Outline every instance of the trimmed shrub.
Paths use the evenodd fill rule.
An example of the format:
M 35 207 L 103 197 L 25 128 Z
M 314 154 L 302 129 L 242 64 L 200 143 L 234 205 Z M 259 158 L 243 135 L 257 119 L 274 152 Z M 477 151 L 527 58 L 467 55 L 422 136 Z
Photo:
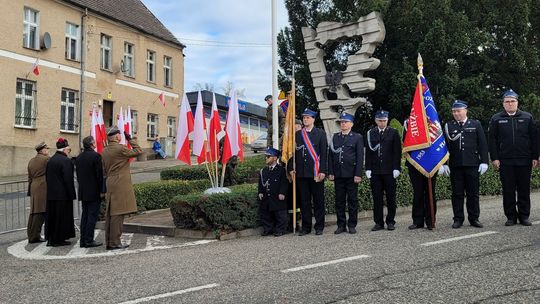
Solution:
M 211 186 L 209 180 L 182 181 L 174 180 L 169 181 L 162 181 L 142 183 L 133 185 L 135 195 L 137 203 L 138 211 L 142 211 L 168 208 L 172 198 L 178 195 L 184 195 L 196 192 L 202 192 Z

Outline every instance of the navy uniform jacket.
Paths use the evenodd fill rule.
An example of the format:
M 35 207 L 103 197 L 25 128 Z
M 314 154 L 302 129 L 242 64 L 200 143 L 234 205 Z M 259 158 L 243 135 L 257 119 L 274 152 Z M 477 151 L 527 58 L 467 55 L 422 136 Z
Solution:
M 286 176 L 285 168 L 278 164 L 272 169 L 267 166 L 260 170 L 258 186 L 258 193 L 263 195 L 261 202 L 261 209 L 270 211 L 287 210 L 287 199 L 279 200 L 279 194 L 286 195 L 288 190 L 289 182 Z
M 101 201 L 101 193 L 104 193 L 104 187 L 103 168 L 101 155 L 90 148 L 86 148 L 76 159 L 76 170 L 78 185 L 78 197 L 80 201 Z
M 500 160 L 502 164 L 515 165 L 529 165 L 533 159 L 538 159 L 537 135 L 537 131 L 533 117 L 530 113 L 518 110 L 515 115 L 511 116 L 504 111 L 496 114 L 491 118 L 489 130 L 489 151 L 491 160 Z
M 295 133 L 296 147 L 295 154 L 296 176 L 299 178 L 314 178 L 314 162 L 308 151 L 307 147 L 304 143 L 301 129 Z M 315 151 L 320 158 L 319 165 L 319 173 L 327 174 L 328 170 L 327 168 L 328 154 L 328 145 L 325 131 L 314 127 L 311 132 L 307 132 Z M 292 172 L 292 162 L 288 162 L 288 170 Z
M 372 170 L 372 174 L 392 174 L 393 170 L 397 170 L 401 171 L 401 159 L 402 151 L 401 140 L 397 131 L 390 127 L 386 127 L 381 137 L 378 127 L 376 127 L 369 130 L 366 135 L 366 159 L 365 170 Z
M 444 129 L 445 137 L 449 153 L 449 160 L 448 164 L 450 167 L 473 166 L 477 166 L 482 163 L 488 164 L 488 152 L 487 141 L 482 127 L 479 121 L 468 118 L 462 127 L 456 120 L 446 123 Z
M 362 135 L 351 131 L 348 135 L 344 135 L 340 132 L 334 134 L 330 146 L 328 171 L 329 169 L 329 175 L 333 175 L 337 178 L 352 178 L 355 176 L 362 177 L 364 153 L 364 144 Z

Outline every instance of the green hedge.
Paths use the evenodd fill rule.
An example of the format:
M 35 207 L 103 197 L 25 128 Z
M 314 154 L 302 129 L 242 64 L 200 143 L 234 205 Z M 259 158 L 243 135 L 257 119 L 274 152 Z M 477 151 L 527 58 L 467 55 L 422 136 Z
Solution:
M 218 235 L 221 231 L 240 230 L 259 226 L 257 212 L 258 205 L 257 198 L 257 184 L 246 184 L 231 187 L 233 193 L 208 196 L 199 193 L 174 197 L 170 204 L 171 211 L 176 227 L 181 228 L 204 230 L 214 230 Z M 413 192 L 406 166 L 397 181 L 397 206 L 406 206 L 412 203 Z M 490 168 L 480 179 L 480 195 L 500 195 L 502 191 L 498 173 Z M 360 184 L 358 190 L 359 210 L 372 210 L 372 205 L 371 191 L 368 178 L 364 178 Z M 451 199 L 451 191 L 449 177 L 439 176 L 436 183 L 436 199 Z M 335 214 L 334 194 L 334 183 L 327 181 L 325 185 L 325 192 L 326 214 Z M 533 170 L 531 188 L 540 188 L 540 170 Z
M 184 195 L 196 192 L 202 192 L 211 186 L 209 180 L 182 181 L 173 180 L 168 181 L 159 181 L 136 184 L 133 186 L 138 208 L 138 211 L 142 211 L 168 208 L 172 198 L 179 195 Z
M 160 176 L 162 180 L 195 180 L 208 179 L 207 167 L 203 165 L 198 165 L 196 166 L 178 166 L 165 170 L 161 171 Z M 243 162 L 239 162 L 233 177 L 237 182 L 239 184 L 245 183 L 257 178 L 259 170 L 265 165 L 265 159 L 263 155 L 257 155 L 259 156 L 246 157 Z M 218 166 L 219 173 L 221 174 L 221 165 Z

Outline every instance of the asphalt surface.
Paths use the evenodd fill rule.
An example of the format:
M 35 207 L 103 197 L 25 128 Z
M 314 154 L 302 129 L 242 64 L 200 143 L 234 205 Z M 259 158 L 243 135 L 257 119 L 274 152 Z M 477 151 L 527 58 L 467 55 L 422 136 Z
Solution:
M 443 303 L 540 303 L 540 204 L 540 191 L 532 195 L 533 206 L 531 219 L 536 223 L 530 227 L 521 226 L 505 227 L 501 197 L 481 198 L 481 220 L 486 227 L 479 229 L 466 225 L 460 229 L 451 229 L 452 211 L 448 208 L 441 208 L 438 213 L 437 228 L 433 231 L 422 229 L 409 232 L 410 215 L 398 216 L 396 231 L 370 232 L 372 222 L 364 220 L 359 225 L 357 234 L 333 235 L 335 226 L 326 227 L 323 236 L 310 235 L 301 237 L 290 234 L 282 237 L 252 237 L 198 244 L 186 239 L 161 238 L 155 250 L 144 251 L 151 243 L 146 235 L 129 236 L 132 246 L 123 254 L 111 256 L 85 256 L 107 252 L 102 248 L 93 249 L 79 258 L 64 259 L 74 247 L 52 248 L 45 256 L 55 256 L 59 259 L 43 259 L 37 254 L 33 260 L 17 257 L 7 252 L 20 244 L 29 252 L 35 251 L 35 245 L 25 245 L 23 232 L 0 235 L 0 303 L 121 303 L 129 301 L 155 303 Z

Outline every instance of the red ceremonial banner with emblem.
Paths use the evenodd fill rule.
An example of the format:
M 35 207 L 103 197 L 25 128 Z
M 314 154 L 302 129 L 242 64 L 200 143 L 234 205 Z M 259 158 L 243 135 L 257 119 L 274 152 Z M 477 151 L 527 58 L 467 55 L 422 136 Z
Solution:
M 407 131 L 404 139 L 403 152 L 411 151 L 429 147 L 431 143 L 431 139 L 429 135 L 427 116 L 425 112 L 425 108 L 423 92 L 424 92 L 423 84 L 419 79 L 415 92 L 410 114 L 408 121 Z

